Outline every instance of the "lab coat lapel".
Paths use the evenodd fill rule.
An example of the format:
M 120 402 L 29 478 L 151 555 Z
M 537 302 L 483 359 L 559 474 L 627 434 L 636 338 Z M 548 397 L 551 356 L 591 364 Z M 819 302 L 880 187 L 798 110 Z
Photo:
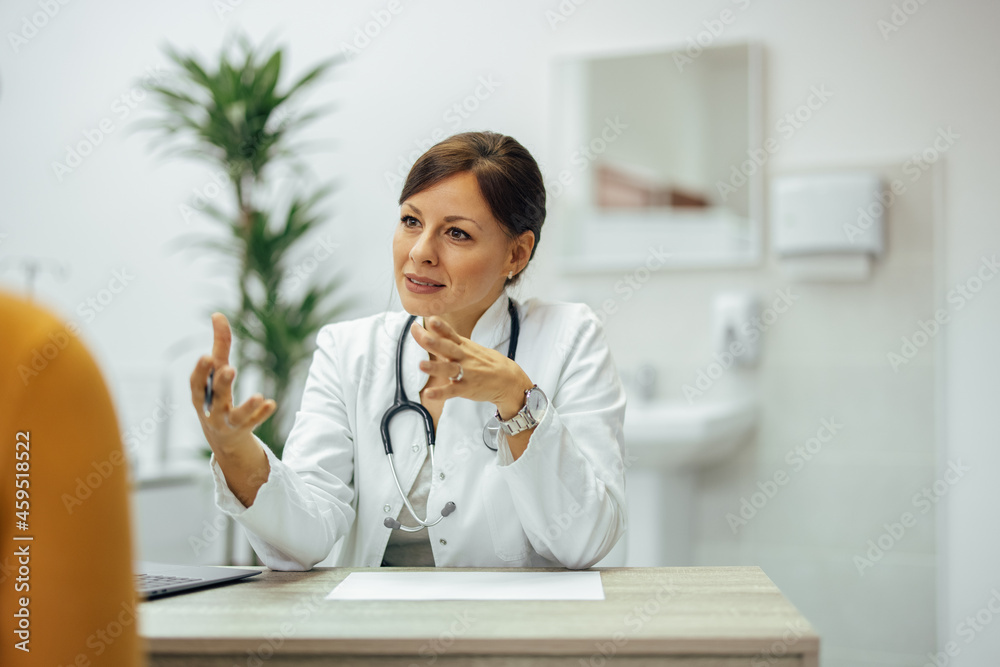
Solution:
M 470 337 L 471 340 L 485 347 L 495 349 L 509 339 L 510 333 L 510 317 L 508 311 L 508 302 L 509 298 L 506 292 L 503 292 L 483 314 L 477 322 Z M 504 354 L 508 353 L 505 345 L 500 351 Z
M 403 374 L 403 386 L 407 400 L 420 403 L 419 391 L 426 385 L 429 375 L 419 368 L 419 362 L 429 360 L 429 353 L 417 343 L 408 329 L 405 335 L 402 364 Z M 419 323 L 422 319 L 418 317 L 415 321 Z

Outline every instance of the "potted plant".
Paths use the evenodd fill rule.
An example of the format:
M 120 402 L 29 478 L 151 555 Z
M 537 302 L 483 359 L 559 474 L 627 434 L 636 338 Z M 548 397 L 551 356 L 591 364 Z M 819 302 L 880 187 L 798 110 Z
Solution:
M 299 113 L 292 104 L 341 58 L 337 57 L 318 64 L 284 89 L 279 86 L 283 54 L 281 48 L 268 52 L 253 47 L 245 37 L 239 37 L 236 49 L 223 47 L 217 66 L 212 67 L 167 45 L 165 49 L 177 70 L 163 82 L 150 88 L 160 115 L 142 126 L 157 131 L 160 145 L 166 145 L 165 155 L 183 155 L 210 162 L 218 175 L 221 168 L 231 205 L 224 206 L 205 200 L 199 207 L 228 233 L 224 241 L 217 235 L 183 235 L 175 248 L 184 249 L 196 245 L 227 255 L 236 261 L 239 302 L 235 308 L 217 307 L 229 320 L 234 334 L 232 361 L 242 373 L 254 368 L 260 375 L 261 393 L 277 402 L 276 412 L 254 431 L 280 458 L 294 412 L 286 399 L 296 374 L 311 357 L 317 332 L 351 304 L 333 298 L 343 280 L 339 277 L 322 284 L 310 284 L 297 296 L 288 293 L 302 281 L 301 271 L 293 271 L 292 254 L 325 219 L 317 205 L 334 190 L 329 183 L 306 193 L 301 185 L 284 211 L 266 201 L 266 184 L 278 164 L 289 166 L 296 176 L 304 171 L 296 149 L 289 144 L 291 135 L 324 112 L 321 108 Z

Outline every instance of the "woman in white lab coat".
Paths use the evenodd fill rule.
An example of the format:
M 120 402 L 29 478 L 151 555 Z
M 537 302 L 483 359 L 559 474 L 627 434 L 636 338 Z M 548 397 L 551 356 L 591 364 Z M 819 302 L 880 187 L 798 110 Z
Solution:
M 214 354 L 201 357 L 191 376 L 192 400 L 211 448 L 218 506 L 242 525 L 261 562 L 275 570 L 304 570 L 314 566 L 591 567 L 610 551 L 626 530 L 623 421 L 626 398 L 599 319 L 586 304 L 511 299 L 507 293 L 533 256 L 545 216 L 545 190 L 540 170 L 529 152 L 513 138 L 490 131 L 457 134 L 430 148 L 412 167 L 399 198 L 401 216 L 393 237 L 394 278 L 404 310 L 326 325 L 319 333 L 302 400 L 280 461 L 251 431 L 273 413 L 275 404 L 257 393 L 237 408 L 232 401 L 234 370 L 228 363 L 231 334 L 224 316 L 214 313 Z M 402 385 L 408 399 L 424 406 L 433 418 L 436 443 L 432 464 L 423 419 L 412 409 L 395 415 L 389 427 L 397 487 L 379 426 L 396 393 L 396 349 L 403 335 Z M 208 416 L 201 409 L 208 374 L 214 368 L 214 396 Z M 511 305 L 516 308 L 519 332 L 513 360 L 508 356 L 512 326 Z M 432 525 L 423 528 L 403 502 L 400 487 L 420 520 Z M 491 418 L 502 420 L 504 429 L 483 431 Z M 420 317 L 403 333 L 410 314 Z M 410 533 L 397 526 L 422 527 Z

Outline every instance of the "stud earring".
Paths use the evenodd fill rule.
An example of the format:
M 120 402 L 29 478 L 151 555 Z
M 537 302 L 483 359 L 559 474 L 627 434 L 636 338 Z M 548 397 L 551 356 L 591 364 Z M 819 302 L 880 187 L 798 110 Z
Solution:
M 512 279 L 513 275 L 513 271 L 511 269 L 508 273 L 508 277 L 507 275 L 508 280 Z

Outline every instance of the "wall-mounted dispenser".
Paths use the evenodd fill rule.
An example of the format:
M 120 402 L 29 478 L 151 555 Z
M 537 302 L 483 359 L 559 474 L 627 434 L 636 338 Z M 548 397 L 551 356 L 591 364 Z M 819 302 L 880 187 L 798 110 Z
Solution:
M 714 352 L 726 359 L 732 356 L 732 364 L 736 366 L 752 366 L 756 364 L 759 355 L 760 343 L 759 325 L 754 327 L 754 319 L 760 315 L 760 306 L 758 297 L 752 292 L 735 291 L 716 293 L 713 299 L 712 335 Z
M 800 280 L 864 280 L 870 275 L 873 258 L 880 256 L 884 249 L 884 222 L 886 206 L 895 198 L 895 193 L 882 191 L 880 176 L 876 173 L 865 171 L 846 171 L 775 176 L 772 180 L 772 204 L 771 233 L 772 247 L 779 265 L 789 278 Z

